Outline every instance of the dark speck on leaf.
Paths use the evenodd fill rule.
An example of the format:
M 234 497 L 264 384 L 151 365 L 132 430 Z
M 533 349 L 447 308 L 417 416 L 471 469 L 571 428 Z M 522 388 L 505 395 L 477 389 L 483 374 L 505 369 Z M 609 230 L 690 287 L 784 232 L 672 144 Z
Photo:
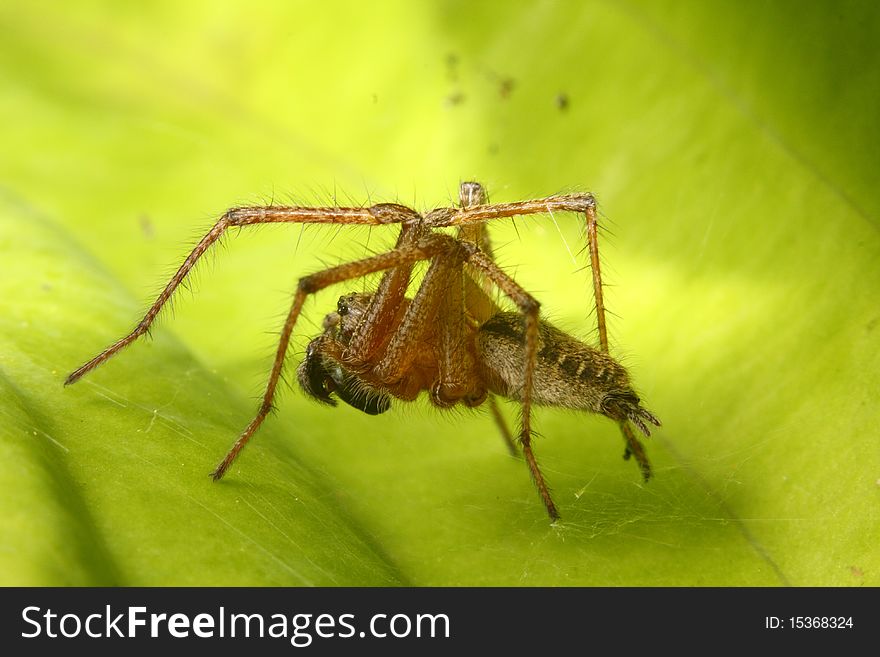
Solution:
M 560 92 L 556 97 L 555 101 L 557 107 L 560 112 L 564 112 L 568 110 L 569 104 L 569 98 L 567 94 Z
M 515 86 L 515 80 L 509 77 L 505 77 L 500 81 L 499 92 L 502 99 L 508 98 L 512 92 Z

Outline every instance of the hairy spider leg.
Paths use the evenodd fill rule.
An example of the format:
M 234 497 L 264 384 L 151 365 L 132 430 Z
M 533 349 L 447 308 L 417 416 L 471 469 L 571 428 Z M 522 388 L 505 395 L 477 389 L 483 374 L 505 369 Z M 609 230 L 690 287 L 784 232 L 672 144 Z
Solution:
M 402 380 L 418 354 L 415 345 L 422 342 L 427 335 L 433 331 L 446 295 L 454 295 L 461 282 L 456 285 L 456 273 L 464 259 L 457 251 L 457 243 L 454 239 L 438 234 L 428 233 L 418 244 L 432 244 L 432 260 L 417 290 L 373 370 L 373 376 L 384 385 L 393 386 Z M 455 319 L 442 315 L 441 337 L 448 321 L 454 323 Z M 459 293 L 456 312 L 460 316 L 463 312 L 463 302 Z M 359 354 L 351 353 L 352 359 L 360 363 L 364 360 Z M 441 386 L 444 372 L 443 359 L 441 355 Z M 368 331 L 374 331 L 374 327 L 368 327 Z M 418 390 L 412 390 L 413 397 Z
M 488 403 L 490 411 L 500 431 L 510 454 L 515 457 L 520 456 L 512 434 L 499 408 L 495 395 L 489 394 L 488 399 Z
M 369 361 L 376 356 L 390 332 L 394 331 L 394 325 L 400 306 L 405 303 L 407 291 L 416 261 L 388 269 L 382 277 L 361 320 L 351 336 L 344 355 L 360 361 Z M 422 224 L 420 216 L 418 221 L 402 223 L 400 233 L 394 248 L 398 250 L 415 245 L 430 232 Z
M 609 347 L 605 322 L 605 310 L 602 298 L 602 286 L 600 264 L 598 249 L 598 225 L 595 204 L 586 210 L 587 224 L 587 236 L 590 256 L 594 293 L 596 300 L 597 321 L 599 326 L 600 346 L 605 353 L 609 353 Z M 651 478 L 651 466 L 646 454 L 643 443 L 638 439 L 628 420 L 623 420 L 618 423 L 625 442 L 624 459 L 627 460 L 634 455 L 645 482 Z
M 349 351 L 344 365 L 367 375 L 371 384 L 390 390 L 401 399 L 414 399 L 429 383 L 432 402 L 438 407 L 450 407 L 460 402 L 472 407 L 484 402 L 488 392 L 482 384 L 474 356 L 468 346 L 468 335 L 471 330 L 466 321 L 464 290 L 464 265 L 467 255 L 460 242 L 446 235 L 428 233 L 420 244 L 436 242 L 445 246 L 432 257 L 430 264 L 414 296 L 407 304 L 381 354 L 369 362 Z M 436 354 L 439 375 L 437 381 L 425 381 L 423 377 L 412 373 L 417 361 L 426 351 Z
M 555 520 L 559 515 L 531 448 L 531 394 L 537 350 L 538 319 L 540 304 L 503 271 L 474 244 L 458 241 L 448 235 L 428 233 L 414 245 L 404 246 L 382 254 L 330 268 L 300 279 L 290 310 L 282 330 L 276 355 L 262 402 L 256 415 L 211 475 L 216 480 L 221 478 L 270 412 L 292 332 L 307 296 L 331 285 L 395 267 L 406 267 L 418 261 L 433 259 L 432 265 L 374 372 L 379 376 L 396 377 L 414 354 L 407 343 L 417 338 L 425 325 L 423 319 L 437 311 L 429 306 L 437 302 L 428 287 L 442 281 L 441 275 L 453 267 L 459 258 L 478 268 L 513 301 L 524 315 L 526 356 L 520 441 L 527 464 L 550 517 Z
M 462 242 L 461 247 L 467 252 L 467 262 L 478 268 L 507 296 L 515 303 L 524 317 L 524 333 L 525 337 L 524 354 L 525 359 L 522 396 L 522 412 L 520 434 L 519 438 L 524 457 L 549 515 L 554 522 L 560 517 L 552 498 L 547 484 L 541 472 L 531 446 L 531 404 L 534 376 L 537 358 L 538 334 L 540 303 L 507 274 L 489 257 L 474 244 L 469 242 Z
M 127 335 L 114 343 L 70 374 L 65 381 L 65 386 L 74 383 L 87 373 L 103 363 L 147 332 L 161 310 L 201 257 L 229 228 L 271 223 L 300 223 L 374 225 L 396 224 L 420 219 L 419 215 L 409 208 L 395 204 L 380 204 L 367 208 L 348 208 L 330 207 L 318 208 L 282 206 L 232 208 L 226 212 L 192 250 L 135 328 Z
M 464 226 L 486 222 L 491 220 L 557 212 L 570 212 L 584 215 L 586 222 L 587 243 L 589 252 L 600 347 L 604 352 L 609 353 L 605 312 L 598 245 L 597 205 L 593 194 L 577 193 L 532 200 L 498 204 L 485 203 L 453 209 L 442 208 L 428 213 L 425 218 L 426 224 L 433 227 L 450 226 Z M 651 467 L 642 442 L 637 438 L 629 422 L 624 420 L 618 423 L 626 445 L 624 459 L 634 456 L 646 481 L 651 477 Z
M 272 408 L 272 403 L 281 373 L 291 334 L 307 297 L 331 285 L 397 267 L 406 267 L 419 261 L 431 258 L 436 253 L 446 246 L 436 242 L 431 242 L 424 245 L 409 245 L 393 249 L 385 253 L 329 268 L 302 278 L 299 280 L 292 304 L 282 329 L 276 354 L 261 405 L 256 415 L 237 440 L 224 458 L 211 474 L 215 481 L 220 479 L 265 419 Z
M 438 390 L 432 390 L 432 394 L 443 406 L 444 385 L 448 386 L 449 404 L 461 399 L 464 403 L 474 405 L 481 402 L 483 398 L 468 400 L 462 383 L 451 380 L 451 372 L 457 368 L 448 362 L 444 365 L 443 359 L 450 356 L 460 364 L 466 357 L 462 351 L 464 327 L 445 325 L 449 318 L 461 318 L 464 302 L 461 279 L 454 280 L 454 276 L 460 276 L 459 262 L 466 262 L 487 278 L 515 303 L 525 317 L 525 369 L 520 438 L 524 456 L 536 486 L 551 518 L 557 520 L 559 515 L 531 446 L 531 404 L 534 370 L 537 357 L 538 320 L 540 304 L 507 274 L 474 243 L 467 241 L 461 242 L 440 233 L 429 233 L 420 243 L 438 245 L 435 258 L 375 371 L 376 376 L 390 383 L 401 376 L 416 354 L 410 347 L 421 335 L 436 312 L 442 303 L 457 304 L 458 309 L 447 308 L 441 337 L 451 353 L 441 348 L 441 374 Z M 434 288 L 441 286 L 444 294 L 436 294 Z
M 495 302 L 492 297 L 493 286 L 480 274 L 479 270 L 471 266 L 466 266 L 464 285 L 465 306 L 472 321 L 480 325 L 502 310 Z M 490 258 L 494 259 L 494 252 L 486 223 L 461 224 L 458 228 L 458 236 L 460 240 L 475 243 Z M 490 201 L 484 187 L 476 182 L 462 182 L 459 189 L 459 203 L 462 209 L 486 204 Z M 510 454 L 515 457 L 520 456 L 512 434 L 501 411 L 495 395 L 488 393 L 489 409 Z

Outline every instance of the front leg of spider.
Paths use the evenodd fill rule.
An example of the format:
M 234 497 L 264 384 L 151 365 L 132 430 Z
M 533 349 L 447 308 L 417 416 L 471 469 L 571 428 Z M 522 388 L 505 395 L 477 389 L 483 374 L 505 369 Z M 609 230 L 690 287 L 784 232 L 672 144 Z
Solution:
M 389 410 L 392 397 L 409 402 L 424 391 L 435 407 L 478 406 L 487 401 L 513 453 L 517 452 L 493 398 L 503 396 L 522 403 L 519 445 L 549 516 L 554 520 L 560 516 L 532 449 L 531 409 L 535 405 L 554 405 L 602 414 L 619 423 L 626 442 L 626 457 L 635 456 L 646 479 L 651 471 L 642 443 L 636 438 L 632 425 L 649 435 L 648 425 L 661 422 L 641 405 L 624 368 L 609 356 L 599 267 L 595 200 L 588 194 L 572 194 L 506 204 L 490 204 L 481 184 L 468 182 L 461 184 L 459 207 L 443 208 L 422 215 L 402 205 L 390 203 L 365 208 L 313 207 L 246 207 L 229 210 L 194 248 L 134 330 L 73 372 L 64 383 L 71 384 L 145 334 L 200 258 L 231 227 L 245 227 L 265 223 L 308 223 L 380 226 L 395 225 L 401 229 L 394 250 L 333 267 L 300 279 L 281 334 L 263 398 L 256 414 L 211 476 L 220 479 L 271 411 L 291 336 L 307 298 L 329 286 L 383 271 L 381 280 L 373 292 L 345 294 L 325 320 L 322 334 L 311 341 L 296 374 L 303 392 L 321 403 L 335 405 L 337 399 L 372 416 Z M 601 349 L 594 349 L 540 320 L 539 303 L 494 262 L 486 225 L 493 220 L 568 211 L 585 216 Z M 417 262 L 428 261 L 428 269 L 412 298 L 406 295 Z M 517 306 L 518 313 L 504 312 L 492 296 L 497 289 Z M 457 226 L 457 238 L 435 230 Z

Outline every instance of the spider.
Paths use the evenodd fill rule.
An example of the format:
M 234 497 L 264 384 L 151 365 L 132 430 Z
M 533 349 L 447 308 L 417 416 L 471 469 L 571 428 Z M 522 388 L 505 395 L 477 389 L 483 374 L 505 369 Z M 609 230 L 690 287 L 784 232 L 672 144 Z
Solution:
M 316 223 L 400 227 L 395 247 L 387 252 L 346 263 L 300 278 L 281 335 L 259 410 L 210 476 L 219 481 L 270 413 L 293 330 L 307 298 L 326 287 L 384 271 L 374 292 L 346 294 L 339 298 L 336 310 L 324 317 L 322 334 L 310 341 L 296 375 L 302 391 L 317 401 L 335 406 L 337 398 L 366 413 L 376 415 L 389 410 L 392 397 L 409 402 L 426 391 L 432 404 L 440 408 L 487 404 L 512 454 L 519 451 L 498 409 L 495 395 L 522 403 L 518 444 L 551 521 L 560 516 L 532 449 L 532 405 L 552 405 L 603 414 L 619 424 L 625 443 L 624 459 L 634 456 L 646 482 L 652 473 L 645 451 L 631 425 L 649 437 L 649 423 L 660 427 L 660 421 L 641 405 L 625 368 L 609 355 L 597 240 L 597 204 L 591 193 L 577 193 L 509 203 L 490 204 L 484 188 L 474 181 L 460 184 L 458 207 L 438 208 L 424 214 L 394 202 L 364 207 L 236 207 L 227 211 L 192 250 L 133 331 L 71 373 L 64 384 L 72 384 L 146 333 L 159 313 L 204 253 L 230 228 L 269 223 Z M 540 303 L 494 262 L 486 224 L 494 220 L 557 212 L 578 213 L 585 219 L 600 348 L 591 347 L 539 318 Z M 412 297 L 406 296 L 415 265 L 422 260 L 430 264 Z M 519 312 L 503 311 L 493 296 L 496 288 L 513 302 Z M 457 226 L 457 236 L 436 229 Z

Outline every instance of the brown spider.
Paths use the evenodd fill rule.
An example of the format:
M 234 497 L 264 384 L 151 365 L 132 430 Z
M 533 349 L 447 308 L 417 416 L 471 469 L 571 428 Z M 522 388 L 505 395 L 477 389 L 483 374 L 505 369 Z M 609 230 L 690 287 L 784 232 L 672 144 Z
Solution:
M 300 279 L 280 339 L 260 409 L 211 476 L 219 480 L 270 412 L 293 329 L 308 296 L 330 285 L 385 271 L 374 293 L 351 293 L 339 298 L 337 310 L 325 316 L 322 334 L 310 342 L 296 376 L 303 390 L 317 401 L 335 405 L 334 396 L 370 415 L 388 411 L 391 396 L 408 402 L 426 390 L 433 405 L 444 408 L 460 404 L 473 408 L 487 402 L 513 454 L 517 449 L 492 397 L 497 394 L 523 403 L 519 444 L 551 520 L 560 517 L 531 448 L 531 408 L 533 404 L 559 406 L 603 414 L 619 423 L 626 444 L 624 458 L 635 457 L 646 481 L 650 476 L 650 463 L 629 422 L 650 436 L 647 422 L 659 426 L 659 419 L 641 406 L 624 367 L 609 356 L 597 241 L 596 201 L 591 194 L 571 194 L 504 204 L 489 204 L 483 186 L 471 181 L 460 185 L 460 207 L 438 208 L 423 215 L 403 205 L 387 203 L 367 207 L 238 207 L 227 211 L 188 256 L 134 330 L 70 374 L 65 383 L 73 383 L 148 331 L 156 316 L 199 259 L 228 228 L 267 223 L 305 223 L 379 225 L 398 224 L 401 229 L 395 247 L 388 252 L 332 267 Z M 562 211 L 581 214 L 585 217 L 600 345 L 597 350 L 539 319 L 539 303 L 494 262 L 485 222 L 492 220 Z M 415 264 L 423 260 L 431 262 L 412 299 L 406 296 Z M 513 301 L 520 312 L 503 312 L 491 295 L 494 285 Z M 458 226 L 457 238 L 434 229 Z

